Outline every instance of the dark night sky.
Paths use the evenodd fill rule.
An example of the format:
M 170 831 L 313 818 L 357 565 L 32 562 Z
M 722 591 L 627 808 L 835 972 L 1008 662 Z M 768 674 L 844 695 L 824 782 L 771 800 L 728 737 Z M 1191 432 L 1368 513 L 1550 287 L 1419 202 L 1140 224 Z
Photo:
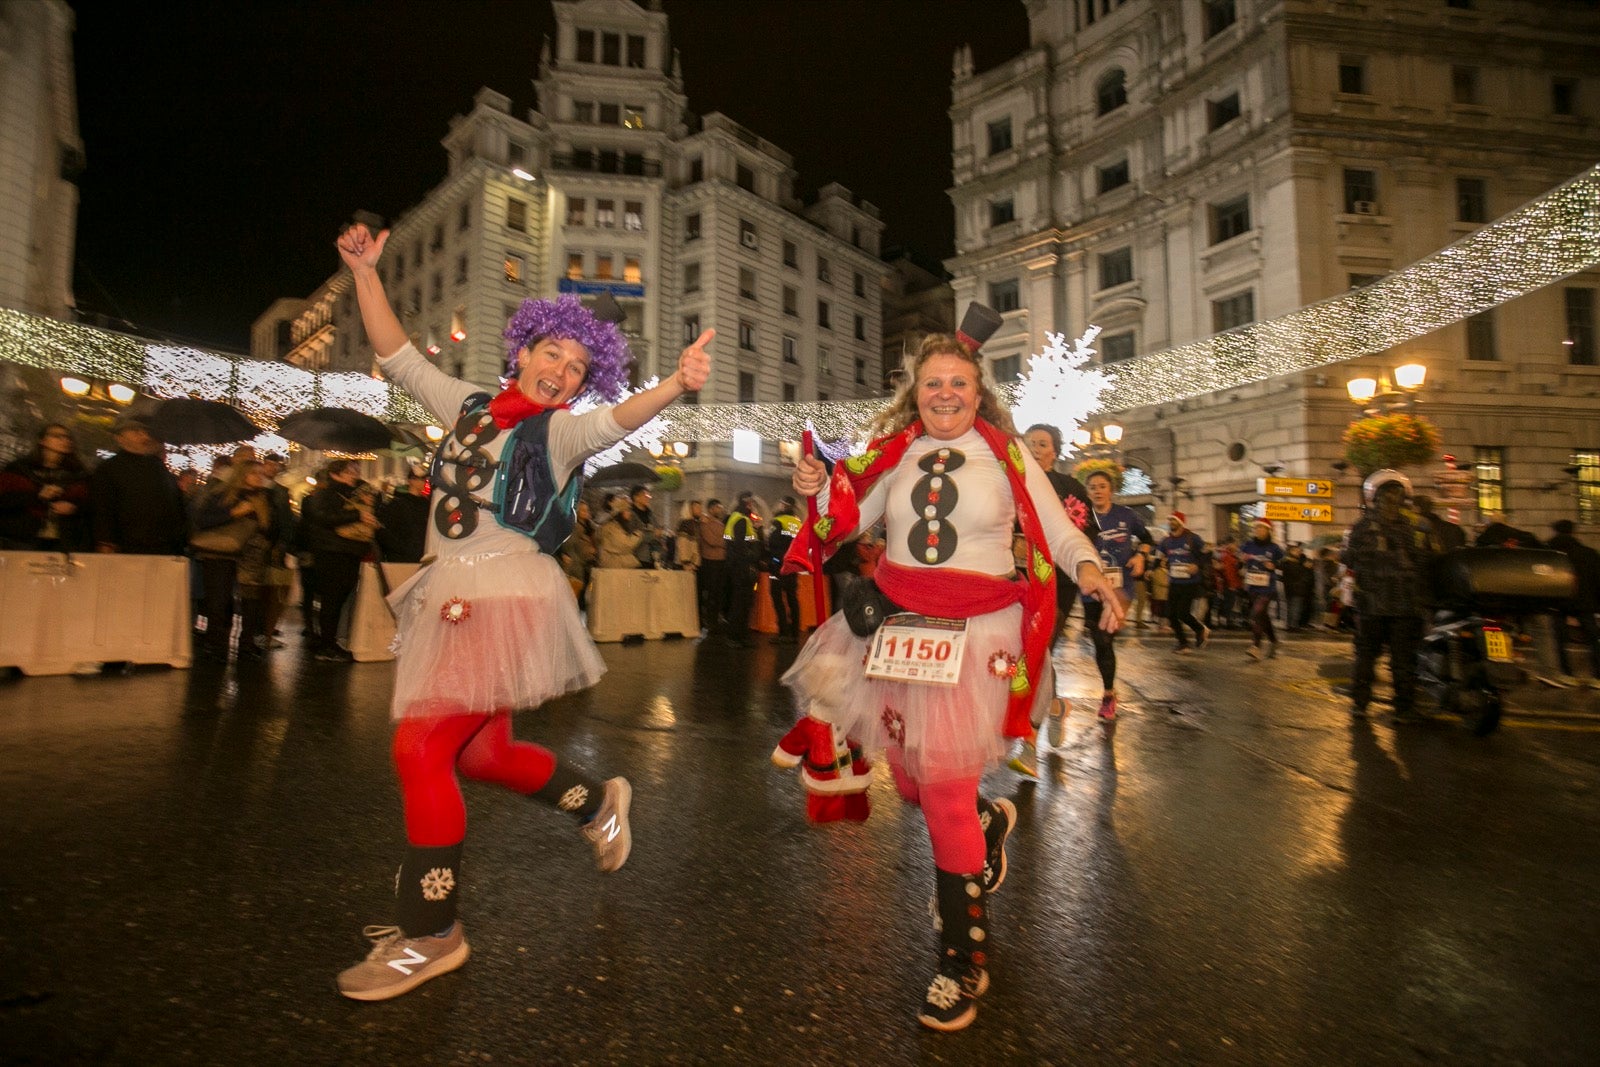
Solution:
M 549 0 L 274 0 L 270 2 L 75 0 L 78 109 L 88 166 L 80 178 L 76 291 L 81 308 L 134 322 L 144 333 L 246 351 L 250 324 L 278 296 L 305 296 L 338 266 L 331 240 L 339 223 L 357 206 L 399 216 L 445 176 L 444 136 L 450 117 L 470 110 L 472 94 L 484 84 L 511 97 L 515 115 L 531 107 L 539 48 L 554 22 Z M 665 0 L 691 111 L 722 111 L 795 156 L 802 196 L 835 179 L 880 207 L 888 238 L 941 258 L 951 252 L 949 87 L 952 52 L 968 42 L 982 71 L 1027 47 L 1026 13 L 1018 0 Z

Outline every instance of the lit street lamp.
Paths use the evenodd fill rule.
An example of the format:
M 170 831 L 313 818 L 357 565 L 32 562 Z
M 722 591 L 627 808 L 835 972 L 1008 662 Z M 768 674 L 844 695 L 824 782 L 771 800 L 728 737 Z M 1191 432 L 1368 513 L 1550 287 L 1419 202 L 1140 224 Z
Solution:
M 1410 411 L 1415 407 L 1417 395 L 1426 380 L 1427 368 L 1421 363 L 1409 363 L 1394 368 L 1392 372 L 1380 371 L 1378 377 L 1360 376 L 1348 379 L 1347 392 L 1352 401 L 1362 406 L 1368 416 L 1400 411 Z

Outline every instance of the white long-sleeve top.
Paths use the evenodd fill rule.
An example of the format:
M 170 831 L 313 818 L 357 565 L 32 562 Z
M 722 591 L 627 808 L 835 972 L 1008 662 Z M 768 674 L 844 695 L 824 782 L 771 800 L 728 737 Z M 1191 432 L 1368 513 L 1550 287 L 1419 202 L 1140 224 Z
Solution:
M 378 359 L 379 370 L 388 378 L 408 391 L 451 433 L 442 444 L 447 456 L 469 446 L 461 440 L 462 427 L 456 425 L 462 405 L 469 396 L 490 390 L 443 373 L 408 343 L 392 356 Z M 616 422 L 609 405 L 577 415 L 558 409 L 550 418 L 548 438 L 551 471 L 557 484 L 562 486 L 588 457 L 622 439 L 628 432 Z M 486 553 L 539 551 L 533 538 L 500 524 L 489 507 L 479 508 L 475 530 L 461 538 L 444 537 L 435 518 L 443 496 L 452 490 L 450 485 L 435 485 L 430 500 L 430 516 L 427 538 L 427 552 L 441 556 L 468 556 Z M 491 440 L 475 445 L 497 462 L 514 435 L 515 427 L 501 430 Z M 492 499 L 493 481 L 472 495 L 486 501 Z M 455 474 L 457 466 L 447 461 L 443 469 L 447 476 Z
M 886 521 L 888 559 L 908 567 L 950 567 L 997 576 L 1009 576 L 1014 570 L 1012 537 L 1017 511 L 1009 479 L 1002 462 L 975 428 L 958 438 L 944 442 L 924 435 L 912 443 L 896 469 L 879 479 L 860 504 L 861 516 L 858 529 L 867 529 L 882 516 Z M 1035 507 L 1056 566 L 1072 576 L 1081 562 L 1100 563 L 1094 544 L 1072 524 L 1044 472 L 1033 462 L 1024 462 L 1025 485 Z M 925 477 L 924 496 L 938 478 L 939 502 L 918 507 L 912 497 Z M 921 467 L 925 458 L 942 449 L 951 450 L 942 474 Z M 940 539 L 945 548 L 926 544 L 929 532 Z M 930 548 L 945 558 L 933 563 L 927 555 Z M 919 522 L 938 523 L 937 528 L 919 527 Z M 948 551 L 952 535 L 955 547 Z

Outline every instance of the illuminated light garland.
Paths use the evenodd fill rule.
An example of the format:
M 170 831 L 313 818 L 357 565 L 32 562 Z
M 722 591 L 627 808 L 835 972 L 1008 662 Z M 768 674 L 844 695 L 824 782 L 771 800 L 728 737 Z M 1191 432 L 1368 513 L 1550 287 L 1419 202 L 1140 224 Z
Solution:
M 1176 401 L 1377 353 L 1532 292 L 1578 272 L 1600 266 L 1600 169 L 1599 165 L 1447 247 L 1368 286 L 1274 318 L 1105 368 L 1110 384 L 1100 396 L 1102 410 L 1114 411 Z M 134 337 L 0 308 L 0 360 L 79 376 L 140 384 L 152 396 L 198 395 L 230 400 L 262 424 L 308 407 L 305 372 L 291 366 L 148 342 Z M 769 440 L 797 440 L 808 418 L 826 440 L 855 439 L 887 400 L 881 396 L 864 400 L 773 404 L 676 404 L 628 439 L 730 442 L 735 429 L 752 430 Z M 392 422 L 424 424 L 433 420 L 411 396 L 356 372 L 322 372 L 311 376 L 310 397 L 323 404 L 342 404 Z M 184 358 L 208 369 L 201 374 L 182 369 Z M 1012 400 L 1019 390 L 1001 388 Z

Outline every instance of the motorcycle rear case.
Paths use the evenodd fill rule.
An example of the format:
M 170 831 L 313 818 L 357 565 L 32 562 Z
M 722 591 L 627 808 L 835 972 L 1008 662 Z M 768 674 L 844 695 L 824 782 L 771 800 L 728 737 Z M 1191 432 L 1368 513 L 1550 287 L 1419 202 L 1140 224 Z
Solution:
M 1440 558 L 1437 574 L 1439 604 L 1460 608 L 1470 606 L 1484 614 L 1514 614 L 1544 610 L 1573 597 L 1576 587 L 1576 579 L 1570 559 L 1563 553 L 1551 550 L 1492 547 L 1471 547 L 1456 550 Z

